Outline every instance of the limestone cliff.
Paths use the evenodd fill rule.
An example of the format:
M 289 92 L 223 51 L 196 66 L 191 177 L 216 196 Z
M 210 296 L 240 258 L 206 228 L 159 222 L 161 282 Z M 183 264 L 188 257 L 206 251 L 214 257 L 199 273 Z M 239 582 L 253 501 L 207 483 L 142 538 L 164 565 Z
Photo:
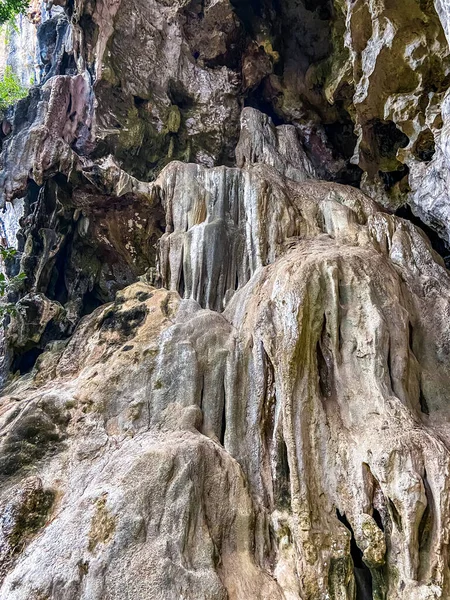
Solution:
M 450 242 L 449 156 L 450 16 L 444 0 L 333 0 L 63 0 L 35 6 L 37 86 L 0 116 L 2 244 L 16 244 L 19 253 L 1 267 L 7 276 L 26 275 L 2 300 L 16 304 L 0 332 L 0 600 L 446 600 L 450 595 L 450 274 L 446 265 Z

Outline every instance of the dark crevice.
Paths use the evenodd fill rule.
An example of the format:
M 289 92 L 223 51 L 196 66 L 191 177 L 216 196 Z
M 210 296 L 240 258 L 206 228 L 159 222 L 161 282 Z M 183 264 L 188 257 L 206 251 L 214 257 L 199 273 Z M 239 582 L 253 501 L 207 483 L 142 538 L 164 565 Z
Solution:
M 320 338 L 317 343 L 316 348 L 317 365 L 319 380 L 319 387 L 322 398 L 328 398 L 331 396 L 333 387 L 333 375 L 329 367 L 325 354 L 328 356 L 330 362 L 330 356 L 329 343 L 327 331 L 327 324 L 326 315 L 324 315 L 322 330 Z
M 203 410 L 204 396 L 204 385 L 205 383 L 204 378 L 203 376 L 201 384 L 200 397 L 199 406 L 201 410 Z
M 244 106 L 254 108 L 267 115 L 271 118 L 276 127 L 285 123 L 276 112 L 272 103 L 266 98 L 265 89 L 265 80 L 263 80 L 255 89 L 250 92 L 244 101 Z
M 420 408 L 422 413 L 426 415 L 430 414 L 428 403 L 422 389 L 422 386 L 420 386 L 419 399 Z
M 354 535 L 353 530 L 345 514 L 341 514 L 337 508 L 336 513 L 337 517 L 342 524 L 348 529 L 351 534 L 351 554 L 353 561 L 355 567 L 361 569 L 365 566 L 363 560 L 363 553 L 357 545 Z
M 333 176 L 332 180 L 336 182 L 344 185 L 348 185 L 356 188 L 360 188 L 361 184 L 362 177 L 364 172 L 359 166 L 348 163 L 347 165 L 340 170 Z
M 322 21 L 328 21 L 332 18 L 333 14 L 333 10 L 332 3 L 328 0 L 304 0 L 304 5 L 306 9 L 311 12 L 315 12 Z
M 337 286 L 337 294 L 338 298 L 337 299 L 338 321 L 338 351 L 341 352 L 344 342 L 342 330 L 342 318 L 345 302 L 343 294 L 343 290 L 340 278 Z
M 240 270 L 236 269 L 235 276 L 235 282 L 234 289 L 236 292 L 239 288 L 239 271 Z
M 378 173 L 384 185 L 386 191 L 388 191 L 392 188 L 397 184 L 408 178 L 409 174 L 409 167 L 403 164 L 399 164 L 397 169 L 390 171 L 379 171 Z
M 94 291 L 89 291 L 84 294 L 83 298 L 82 305 L 81 317 L 91 314 L 94 310 L 104 303 L 95 295 Z
M 225 446 L 226 423 L 226 402 L 225 387 L 223 386 L 222 394 L 223 396 L 223 400 L 222 413 L 221 422 L 220 437 L 219 439 L 222 446 Z
M 388 502 L 389 512 L 393 521 L 397 528 L 400 532 L 404 530 L 403 529 L 400 515 L 395 505 L 391 499 L 388 499 Z
M 67 302 L 69 294 L 66 282 L 65 274 L 67 266 L 69 263 L 69 255 L 73 242 L 73 235 L 71 231 L 64 241 L 63 246 L 58 253 L 56 260 L 51 273 L 51 277 L 46 292 L 48 298 L 56 301 L 63 305 Z
M 263 345 L 261 345 L 262 355 L 264 370 L 264 388 L 262 396 L 261 414 L 260 421 L 260 427 L 262 446 L 262 470 L 270 474 L 272 471 L 272 452 L 274 441 L 274 431 L 276 420 L 275 410 L 276 406 L 275 379 L 275 370 L 272 362 Z
M 77 68 L 75 59 L 73 55 L 65 52 L 61 61 L 61 65 L 60 70 L 63 75 L 77 75 Z
M 414 353 L 413 344 L 413 332 L 414 332 L 412 323 L 410 321 L 408 329 L 409 331 L 408 341 L 410 350 Z
M 433 521 L 434 521 L 433 514 L 433 498 L 430 486 L 428 482 L 426 469 L 423 476 L 423 482 L 427 501 L 427 505 L 420 521 L 418 533 L 419 549 L 419 553 L 423 555 L 424 560 L 420 560 L 419 567 L 419 577 L 421 578 L 426 576 L 426 572 L 421 572 L 426 570 L 427 562 L 432 541 Z
M 262 16 L 262 12 L 264 1 L 260 0 L 231 0 L 231 3 L 237 16 L 244 26 L 247 31 L 252 35 L 254 34 L 254 27 L 255 19 Z
M 183 298 L 184 298 L 185 289 L 184 270 L 182 266 L 180 269 L 180 273 L 178 285 L 178 292 L 182 299 Z
M 430 241 L 432 248 L 443 258 L 447 268 L 450 268 L 450 251 L 446 246 L 444 240 L 430 227 L 421 220 L 418 216 L 414 215 L 409 205 L 405 204 L 395 211 L 395 215 L 409 221 L 422 230 L 427 236 Z
M 275 370 L 271 360 L 264 348 L 262 348 L 265 373 L 265 380 L 263 398 L 264 396 L 264 403 L 262 409 L 261 422 L 261 428 L 268 452 L 270 443 L 273 436 L 275 417 L 275 404 L 276 400 L 275 391 Z
M 281 436 L 277 438 L 276 456 L 276 474 L 274 482 L 274 500 L 277 507 L 290 509 L 291 505 L 291 493 L 290 472 L 287 447 L 284 440 Z
M 373 512 L 372 516 L 380 530 L 384 532 L 385 531 L 383 521 L 380 512 L 375 508 L 373 508 Z
M 354 131 L 354 125 L 349 115 L 347 114 L 345 119 L 329 124 L 324 125 L 325 132 L 329 141 L 338 154 L 344 158 L 349 159 L 353 156 L 357 141 L 357 137 Z
M 424 162 L 430 162 L 434 155 L 436 150 L 436 146 L 433 134 L 430 129 L 426 129 L 420 133 L 416 142 L 413 148 L 413 154 L 419 161 Z
M 389 341 L 389 346 L 387 358 L 387 368 L 389 376 L 390 384 L 392 392 L 395 394 L 395 383 L 392 371 L 392 359 L 390 342 Z
M 328 371 L 325 359 L 322 352 L 321 347 L 320 341 L 318 341 L 316 347 L 317 364 L 318 368 L 319 382 L 319 387 L 322 398 L 327 398 L 329 395 L 329 390 L 327 385 L 328 377 Z
M 358 546 L 355 539 L 353 530 L 345 514 L 341 514 L 338 509 L 336 511 L 337 519 L 347 528 L 351 535 L 350 550 L 353 562 L 356 587 L 356 600 L 373 600 L 373 584 L 371 571 L 363 561 L 363 553 Z
M 409 137 L 399 129 L 393 121 L 387 121 L 375 120 L 368 124 L 371 126 L 375 142 L 379 156 L 383 158 L 395 158 L 398 150 L 401 148 L 405 148 L 409 143 Z
M 324 124 L 324 129 L 328 143 L 332 151 L 333 158 L 338 161 L 345 162 L 344 166 L 340 168 L 337 172 L 333 172 L 325 178 L 349 186 L 360 188 L 363 171 L 359 166 L 351 163 L 350 161 L 354 154 L 357 142 L 357 137 L 354 124 L 346 108 L 348 104 L 345 98 L 345 93 L 353 93 L 353 88 L 342 90 L 343 97 L 335 103 L 339 114 L 334 122 Z
M 144 106 L 145 106 L 148 104 L 148 100 L 137 96 L 133 96 L 134 104 L 137 108 Z
M 172 80 L 170 80 L 169 84 L 168 95 L 173 105 L 177 105 L 180 110 L 186 110 L 190 109 L 194 106 L 194 102 L 193 98 L 189 95 L 182 84 L 182 83 Z
M 34 347 L 16 356 L 13 362 L 11 369 L 12 372 L 15 373 L 19 371 L 21 375 L 31 372 L 36 363 L 38 358 L 44 351 L 42 348 Z
M 409 169 L 407 165 L 401 163 L 397 158 L 397 153 L 400 148 L 406 148 L 409 143 L 409 137 L 399 129 L 393 121 L 383 121 L 379 119 L 374 119 L 364 125 L 363 132 L 363 140 L 360 146 L 361 156 L 362 160 L 361 165 L 369 174 L 373 178 L 377 172 L 384 185 L 386 191 L 389 192 L 395 186 L 400 188 L 402 192 L 407 192 L 408 188 L 408 181 Z

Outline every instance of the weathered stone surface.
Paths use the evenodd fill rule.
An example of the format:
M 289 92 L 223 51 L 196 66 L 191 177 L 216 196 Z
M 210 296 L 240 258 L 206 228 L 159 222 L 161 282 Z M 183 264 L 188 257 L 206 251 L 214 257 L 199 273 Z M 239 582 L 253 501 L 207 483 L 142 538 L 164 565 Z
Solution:
M 0 597 L 17 600 L 35 595 L 52 598 L 139 598 L 148 594 L 163 598 L 332 598 L 438 599 L 449 593 L 448 548 L 448 473 L 450 465 L 448 415 L 450 276 L 422 232 L 410 223 L 384 213 L 360 191 L 333 183 L 289 179 L 268 163 L 281 154 L 272 146 L 275 154 L 253 154 L 267 163 L 252 164 L 250 154 L 243 169 L 171 163 L 148 189 L 147 196 L 165 207 L 167 228 L 159 244 L 160 279 L 172 292 L 139 282 L 118 293 L 114 303 L 102 306 L 81 320 L 69 341 L 51 345 L 39 358 L 31 373 L 10 381 L 1 400 L 3 442 L 0 453 L 4 483 L 0 499 L 5 506 L 31 466 L 45 488 L 59 499 L 51 521 L 15 555 L 0 589 Z M 241 147 L 258 148 L 258 139 L 245 141 L 245 130 Z
M 77 2 L 67 5 L 72 27 L 60 12 L 42 24 L 38 38 L 39 70 L 44 81 L 57 75 L 68 77 L 56 93 L 71 98 L 74 86 L 69 78 L 82 75 L 87 87 L 74 94 L 84 105 L 84 110 L 57 115 L 42 103 L 37 114 L 19 117 L 30 140 L 15 144 L 21 151 L 4 165 L 8 173 L 20 154 L 30 158 L 20 162 L 15 178 L 20 178 L 22 192 L 30 173 L 30 162 L 41 165 L 32 133 L 43 126 L 50 111 L 52 120 L 82 126 L 75 139 L 58 134 L 57 151 L 62 157 L 56 167 L 66 174 L 72 168 L 64 142 L 84 157 L 105 158 L 111 153 L 123 169 L 142 180 L 152 180 L 171 159 L 193 162 L 209 167 L 219 164 L 233 165 L 241 109 L 244 104 L 269 111 L 288 126 L 279 134 L 287 147 L 300 135 L 306 160 L 320 177 L 361 186 L 392 211 L 409 202 L 414 212 L 448 242 L 448 196 L 446 183 L 446 100 L 449 68 L 448 19 L 445 3 L 409 1 L 398 7 L 385 2 L 284 2 L 279 7 L 269 0 L 256 5 L 246 0 L 151 2 Z M 18 189 L 6 179 L 7 198 Z M 30 177 L 39 184 L 43 175 L 40 169 Z M 51 155 L 51 150 L 42 140 L 40 148 Z M 17 127 L 11 131 L 19 139 Z

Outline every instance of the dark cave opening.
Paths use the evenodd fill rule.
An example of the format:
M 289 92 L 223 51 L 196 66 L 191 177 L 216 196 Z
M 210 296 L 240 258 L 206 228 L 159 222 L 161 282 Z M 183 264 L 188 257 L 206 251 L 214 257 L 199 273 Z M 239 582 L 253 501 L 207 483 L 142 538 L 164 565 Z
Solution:
M 360 188 L 362 176 L 364 172 L 359 166 L 348 163 L 348 164 L 339 171 L 335 175 L 332 180 L 339 184 L 348 185 L 356 188 Z
M 168 85 L 168 94 L 169 98 L 173 105 L 177 105 L 180 110 L 187 110 L 191 109 L 194 105 L 194 100 L 188 93 L 182 83 L 171 79 Z
M 12 364 L 11 371 L 13 374 L 19 371 L 20 375 L 26 374 L 32 371 L 32 370 L 35 365 L 38 358 L 44 351 L 42 348 L 34 347 L 16 356 L 15 357 Z
M 389 191 L 395 184 L 400 183 L 403 179 L 409 175 L 409 169 L 408 165 L 400 164 L 396 170 L 390 171 L 379 171 L 379 175 L 384 184 L 386 191 Z
M 329 20 L 332 18 L 333 10 L 333 6 L 331 0 L 304 0 L 304 5 L 307 11 L 316 12 L 321 20 Z
M 90 314 L 104 303 L 95 295 L 94 289 L 93 291 L 89 291 L 84 294 L 82 304 L 82 310 L 80 316 L 82 317 Z
M 254 24 L 255 18 L 262 16 L 262 12 L 264 8 L 264 1 L 258 0 L 231 0 L 231 3 L 237 16 L 243 24 L 245 28 L 250 34 L 254 34 Z
M 370 123 L 375 143 L 376 143 L 379 156 L 385 158 L 395 158 L 397 151 L 401 148 L 405 148 L 409 143 L 409 138 L 396 125 L 393 121 L 383 121 L 376 119 Z
M 430 162 L 434 155 L 436 150 L 436 146 L 433 134 L 430 129 L 426 129 L 420 133 L 416 142 L 413 148 L 413 154 L 419 161 L 424 162 Z
M 393 121 L 383 121 L 379 119 L 373 119 L 364 126 L 363 139 L 360 146 L 361 154 L 363 158 L 363 167 L 369 174 L 372 178 L 377 172 L 388 193 L 394 186 L 399 185 L 404 193 L 408 191 L 408 179 L 409 169 L 407 165 L 401 163 L 397 158 L 397 153 L 399 149 L 407 147 L 409 143 L 409 139 L 407 135 L 402 132 Z
M 65 52 L 62 59 L 60 68 L 61 74 L 66 75 L 76 75 L 77 71 L 77 67 L 75 59 L 73 55 Z
M 373 512 L 372 516 L 380 530 L 384 532 L 385 531 L 383 521 L 380 512 L 375 508 L 373 508 Z
M 265 89 L 265 80 L 263 80 L 256 89 L 250 92 L 244 100 L 244 107 L 252 107 L 269 116 L 272 120 L 275 126 L 283 125 L 285 122 L 276 112 L 272 102 L 266 98 Z
M 359 166 L 350 162 L 350 160 L 354 154 L 355 149 L 357 142 L 357 136 L 354 130 L 354 124 L 349 114 L 342 106 L 340 112 L 339 120 L 324 125 L 324 129 L 328 142 L 332 149 L 334 157 L 345 160 L 345 166 L 332 176 L 332 180 L 345 185 L 349 185 L 353 187 L 360 188 L 363 171 Z
M 140 107 L 148 105 L 148 100 L 144 98 L 142 98 L 138 96 L 133 96 L 133 100 L 135 107 L 139 108 Z
M 373 600 L 373 584 L 371 571 L 363 561 L 363 554 L 356 543 L 353 530 L 345 514 L 341 514 L 337 508 L 336 510 L 336 515 L 340 522 L 348 529 L 351 534 L 350 551 L 354 566 L 354 572 L 356 587 L 356 600 Z
M 350 159 L 353 155 L 357 141 L 357 137 L 354 131 L 354 124 L 348 114 L 341 120 L 333 123 L 323 125 L 326 135 L 331 144 L 339 153 L 343 158 Z
M 65 241 L 63 246 L 58 253 L 52 270 L 50 279 L 46 293 L 49 299 L 56 301 L 63 305 L 68 301 L 68 291 L 66 283 L 65 273 L 67 264 L 69 264 L 68 254 L 72 245 L 73 239 L 73 235 L 69 234 Z
M 443 239 L 430 227 L 426 224 L 417 216 L 413 213 L 411 208 L 407 203 L 395 211 L 395 215 L 411 222 L 423 231 L 427 236 L 430 241 L 432 247 L 443 259 L 447 268 L 450 268 L 450 250 L 446 245 Z

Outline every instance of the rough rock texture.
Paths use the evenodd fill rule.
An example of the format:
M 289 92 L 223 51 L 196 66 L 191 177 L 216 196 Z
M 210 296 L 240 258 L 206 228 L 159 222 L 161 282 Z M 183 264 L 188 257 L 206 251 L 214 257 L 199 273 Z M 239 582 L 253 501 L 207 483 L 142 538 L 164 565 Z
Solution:
M 0 339 L 0 600 L 444 600 L 450 596 L 450 276 L 444 261 L 448 238 L 446 152 L 449 23 L 445 3 L 409 2 L 256 2 L 220 0 L 107 0 L 59 2 L 60 10 L 40 26 L 37 36 L 42 83 L 2 116 L 0 190 L 5 207 L 0 243 L 9 245 L 17 235 L 18 256 L 1 267 L 8 276 L 27 275 L 6 297 L 17 309 L 5 318 Z

